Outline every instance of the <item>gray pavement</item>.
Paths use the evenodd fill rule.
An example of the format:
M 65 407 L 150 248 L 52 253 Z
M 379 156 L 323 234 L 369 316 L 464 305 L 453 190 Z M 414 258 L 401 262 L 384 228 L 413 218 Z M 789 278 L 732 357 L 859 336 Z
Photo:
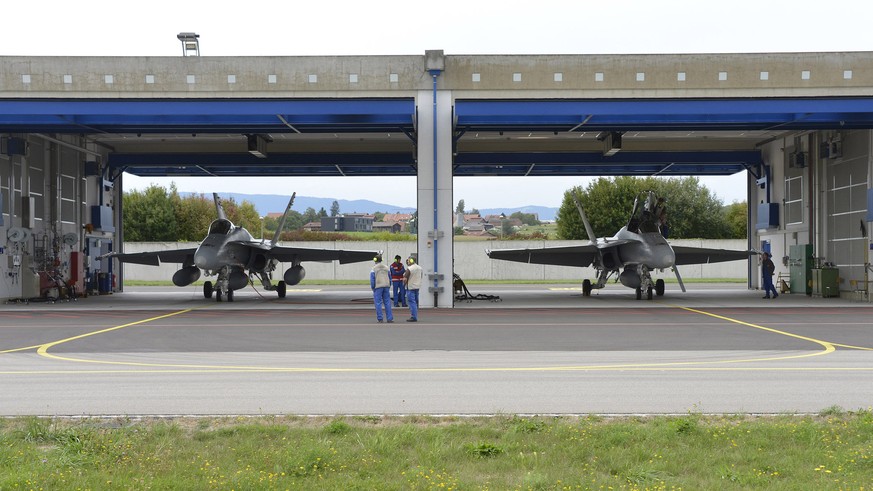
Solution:
M 628 288 L 608 288 L 586 299 L 573 285 L 470 285 L 471 292 L 500 296 L 500 301 L 457 302 L 454 309 L 424 309 L 419 323 L 406 323 L 407 309 L 397 309 L 395 324 L 377 324 L 366 286 L 315 286 L 291 289 L 286 299 L 248 290 L 237 293 L 234 303 L 205 300 L 197 290 L 168 287 L 138 287 L 119 294 L 91 297 L 71 302 L 0 305 L 0 415 L 386 414 L 490 414 L 683 413 L 689 411 L 721 413 L 816 412 L 833 405 L 855 410 L 873 405 L 873 306 L 867 303 L 789 295 L 766 301 L 743 285 L 690 284 L 688 294 L 673 290 L 653 301 L 636 301 Z

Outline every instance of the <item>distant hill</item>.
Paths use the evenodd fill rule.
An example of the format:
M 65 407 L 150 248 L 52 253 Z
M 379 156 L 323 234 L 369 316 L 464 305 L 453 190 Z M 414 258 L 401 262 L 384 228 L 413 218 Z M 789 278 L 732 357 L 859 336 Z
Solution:
M 276 212 L 280 213 L 284 211 L 290 196 L 234 193 L 219 193 L 223 199 L 232 198 L 238 203 L 245 201 L 251 202 L 261 216 Z M 371 214 L 376 212 L 395 213 L 411 213 L 415 211 L 415 207 L 405 207 L 366 200 L 351 200 L 337 199 L 341 213 L 366 213 Z M 488 208 L 478 209 L 482 215 L 499 214 L 503 213 L 508 216 L 515 212 L 532 213 L 538 214 L 540 220 L 554 221 L 558 208 L 529 205 L 524 207 Z M 317 211 L 323 208 L 329 212 L 335 198 L 322 198 L 297 195 L 292 209 L 301 213 L 310 207 Z M 194 193 L 180 192 L 181 195 L 189 195 Z

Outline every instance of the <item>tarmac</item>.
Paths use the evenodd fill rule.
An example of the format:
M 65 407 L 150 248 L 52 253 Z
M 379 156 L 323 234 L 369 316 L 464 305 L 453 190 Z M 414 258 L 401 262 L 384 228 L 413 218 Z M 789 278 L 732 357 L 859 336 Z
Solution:
M 0 311 L 0 415 L 411 414 L 669 414 L 696 411 L 716 413 L 813 413 L 835 405 L 848 409 L 866 408 L 873 400 L 869 379 L 873 366 L 873 304 L 787 293 L 770 300 L 743 284 L 692 284 L 685 294 L 668 284 L 665 296 L 636 301 L 633 291 L 614 284 L 585 298 L 575 285 L 467 285 L 477 300 L 456 300 L 454 308 L 422 309 L 418 323 L 407 323 L 408 309 L 394 308 L 394 324 L 377 324 L 368 286 L 291 286 L 285 299 L 250 288 L 236 292 L 233 303 L 205 299 L 200 288 L 130 287 L 124 292 L 59 302 L 6 303 Z

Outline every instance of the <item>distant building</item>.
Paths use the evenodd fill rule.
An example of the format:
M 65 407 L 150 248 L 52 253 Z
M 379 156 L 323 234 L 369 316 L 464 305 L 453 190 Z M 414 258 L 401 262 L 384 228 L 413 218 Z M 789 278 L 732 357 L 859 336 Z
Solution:
M 404 213 L 386 213 L 381 221 L 388 222 L 394 222 L 407 223 L 412 219 L 412 214 Z
M 374 217 L 372 215 L 360 214 L 345 214 L 333 217 L 321 217 L 321 230 L 326 232 L 339 231 L 373 232 Z
M 321 222 L 308 222 L 302 227 L 304 231 L 312 232 L 314 231 L 316 232 L 321 231 Z
M 402 224 L 398 222 L 381 221 L 379 222 L 374 222 L 372 228 L 374 232 L 384 232 L 397 233 L 401 232 L 405 228 Z

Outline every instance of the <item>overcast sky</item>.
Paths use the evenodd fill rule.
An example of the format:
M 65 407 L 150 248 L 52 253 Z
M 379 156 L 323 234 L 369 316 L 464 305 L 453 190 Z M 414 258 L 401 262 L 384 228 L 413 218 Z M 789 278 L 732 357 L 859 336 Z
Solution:
M 578 0 L 498 1 L 314 1 L 261 0 L 253 2 L 152 0 L 147 2 L 92 0 L 84 2 L 50 0 L 37 2 L 5 1 L 0 32 L 0 55 L 69 56 L 181 56 L 181 45 L 175 35 L 189 30 L 200 34 L 201 56 L 394 55 L 422 54 L 429 49 L 442 49 L 447 54 L 588 54 L 873 51 L 870 23 L 873 18 L 873 2 L 851 1 L 763 0 L 629 0 L 614 2 Z M 348 199 L 368 199 L 403 206 L 416 206 L 413 178 L 291 178 L 247 179 L 243 190 L 238 180 L 174 178 L 179 190 L 203 192 L 246 192 L 256 194 L 291 194 Z M 467 209 L 532 205 L 558 206 L 569 184 L 587 184 L 587 179 L 559 178 L 456 178 L 455 200 L 464 199 Z M 746 199 L 743 175 L 700 179 L 726 203 Z M 171 179 L 126 179 L 125 188 L 146 186 L 153 181 L 166 186 Z

